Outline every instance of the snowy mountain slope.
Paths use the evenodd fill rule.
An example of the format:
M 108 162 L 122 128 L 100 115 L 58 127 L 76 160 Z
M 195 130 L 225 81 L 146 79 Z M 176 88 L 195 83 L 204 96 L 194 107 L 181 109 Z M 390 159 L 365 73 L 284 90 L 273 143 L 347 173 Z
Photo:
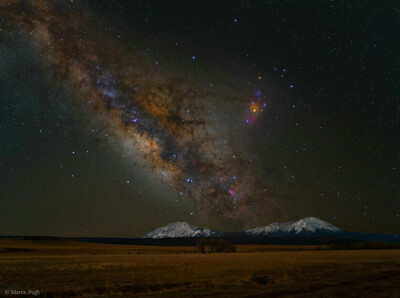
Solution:
M 344 232 L 335 226 L 318 218 L 312 217 L 307 217 L 294 222 L 274 223 L 248 230 L 244 232 L 221 232 L 213 230 L 200 228 L 189 224 L 186 222 L 175 222 L 165 226 L 156 229 L 146 234 L 141 238 L 151 238 L 155 239 L 166 238 L 193 237 L 228 237 L 234 234 L 237 236 L 277 236 L 316 235 L 337 233 Z
M 318 218 L 312 217 L 308 217 L 299 220 L 295 222 L 275 223 L 270 224 L 266 226 L 263 226 L 248 230 L 245 232 L 249 235 L 256 236 L 260 236 L 282 234 L 303 234 L 305 233 L 310 234 L 314 233 L 314 234 L 323 232 L 326 233 L 338 233 L 343 231 L 329 223 Z
M 164 238 L 192 237 L 216 237 L 221 236 L 219 232 L 208 229 L 203 229 L 189 224 L 185 222 L 175 222 L 166 226 L 158 228 L 146 234 L 141 238 L 151 238 L 155 239 Z

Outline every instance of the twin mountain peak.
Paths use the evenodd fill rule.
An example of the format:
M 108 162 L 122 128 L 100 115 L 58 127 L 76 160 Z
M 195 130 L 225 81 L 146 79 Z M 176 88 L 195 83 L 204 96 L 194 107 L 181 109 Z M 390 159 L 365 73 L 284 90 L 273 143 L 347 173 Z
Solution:
M 306 235 L 310 235 L 333 234 L 343 232 L 342 230 L 327 222 L 315 217 L 307 217 L 294 222 L 287 222 L 279 223 L 277 222 L 264 226 L 257 227 L 243 232 L 224 232 L 196 227 L 186 222 L 175 222 L 165 226 L 156 229 L 143 236 L 143 238 L 151 238 L 155 239 L 166 238 L 197 237 L 221 237 L 234 234 L 245 236 L 254 236 L 258 237 L 267 236 L 285 236 Z

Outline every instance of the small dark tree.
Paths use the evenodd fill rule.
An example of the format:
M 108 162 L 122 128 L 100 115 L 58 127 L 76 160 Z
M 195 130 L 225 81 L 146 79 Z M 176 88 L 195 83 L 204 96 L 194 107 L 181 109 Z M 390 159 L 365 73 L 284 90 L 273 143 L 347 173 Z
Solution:
M 207 240 L 207 239 L 202 238 L 198 240 L 197 243 L 198 248 L 201 253 L 205 253 L 205 251 L 207 243 L 206 244 Z
M 199 250 L 201 253 L 210 252 L 212 253 L 217 252 L 235 252 L 235 247 L 229 242 L 224 239 L 220 238 L 202 238 L 197 241 L 197 245 Z

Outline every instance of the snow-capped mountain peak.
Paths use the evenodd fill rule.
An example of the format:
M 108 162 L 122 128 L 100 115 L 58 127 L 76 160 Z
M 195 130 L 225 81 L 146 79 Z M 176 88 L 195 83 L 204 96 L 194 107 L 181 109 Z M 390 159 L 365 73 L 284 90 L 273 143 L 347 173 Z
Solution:
M 297 233 L 299 233 L 303 231 L 313 232 L 313 233 L 317 231 L 318 230 L 323 230 L 333 232 L 338 232 L 342 231 L 338 228 L 327 222 L 315 217 L 307 217 L 302 219 L 301 219 L 296 222 L 292 225 L 292 229 Z
M 169 238 L 190 237 L 203 237 L 218 236 L 218 233 L 209 229 L 204 229 L 191 225 L 186 222 L 175 222 L 156 229 L 150 232 L 143 236 L 143 238 L 151 238 L 155 239 L 162 238 Z
M 329 233 L 333 233 L 342 232 L 342 230 L 336 227 L 329 223 L 318 218 L 312 217 L 307 217 L 294 222 L 274 223 L 264 226 L 259 227 L 246 231 L 247 234 L 252 235 L 261 236 L 265 235 L 290 234 L 313 233 L 322 232 Z
M 246 236 L 289 236 L 311 236 L 325 234 L 329 234 L 343 232 L 342 230 L 323 220 L 313 217 L 307 217 L 294 222 L 285 222 L 281 223 L 277 222 L 264 226 L 258 227 L 242 232 L 237 232 L 237 235 Z M 175 222 L 156 229 L 143 236 L 143 238 L 151 238 L 155 239 L 164 238 L 199 237 L 217 237 L 230 236 L 230 232 L 221 232 L 213 230 L 200 228 L 185 222 Z

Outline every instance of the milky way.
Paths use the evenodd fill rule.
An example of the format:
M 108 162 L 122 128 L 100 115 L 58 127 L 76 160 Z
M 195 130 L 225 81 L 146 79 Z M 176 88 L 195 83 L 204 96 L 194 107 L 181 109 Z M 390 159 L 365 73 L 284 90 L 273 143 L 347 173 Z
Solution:
M 106 120 L 107 125 L 116 132 L 122 144 L 126 139 L 132 142 L 132 149 L 146 167 L 151 168 L 153 175 L 173 187 L 175 191 L 194 202 L 198 212 L 223 222 L 237 222 L 244 224 L 251 222 L 254 215 L 274 205 L 277 198 L 257 176 L 254 165 L 241 145 L 235 147 L 229 140 L 229 135 L 217 132 L 221 129 L 208 112 L 211 95 L 187 81 L 178 79 L 173 74 L 161 75 L 116 39 L 101 33 L 101 25 L 86 13 L 63 1 L 7 1 L 2 4 L 2 14 L 16 26 L 34 37 L 42 51 L 48 58 L 53 66 L 53 71 L 60 80 L 72 88 L 79 97 L 83 108 L 89 113 Z M 243 123 L 250 125 L 254 123 L 267 106 L 261 90 L 257 90 L 244 100 Z M 225 95 L 225 100 L 229 103 L 229 95 Z M 88 20 L 93 23 L 91 27 L 87 26 Z

